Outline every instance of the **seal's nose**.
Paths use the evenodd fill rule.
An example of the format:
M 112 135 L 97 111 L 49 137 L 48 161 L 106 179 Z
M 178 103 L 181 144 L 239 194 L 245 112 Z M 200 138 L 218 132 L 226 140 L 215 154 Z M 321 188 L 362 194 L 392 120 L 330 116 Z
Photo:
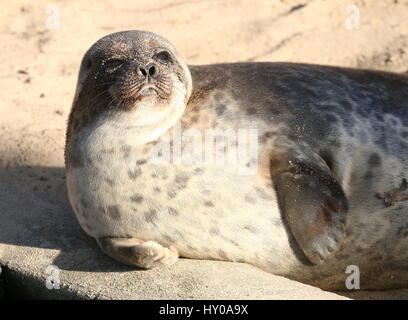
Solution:
M 152 76 L 156 75 L 157 71 L 155 66 L 151 64 L 152 65 L 150 65 L 143 67 L 139 67 L 139 73 L 143 75 L 143 76 L 147 78 L 150 77 L 154 77 Z

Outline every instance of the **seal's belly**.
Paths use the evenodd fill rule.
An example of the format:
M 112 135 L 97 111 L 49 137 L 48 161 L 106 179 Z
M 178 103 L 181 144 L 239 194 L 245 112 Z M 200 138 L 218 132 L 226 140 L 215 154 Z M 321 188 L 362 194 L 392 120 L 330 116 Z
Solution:
M 153 164 L 145 157 L 137 159 L 130 157 L 117 159 L 118 154 L 111 153 L 81 168 L 74 169 L 68 180 L 70 198 L 81 225 L 87 233 L 95 237 L 111 236 L 118 237 L 131 237 L 147 240 L 155 240 L 164 245 L 175 245 L 183 257 L 243 261 L 253 261 L 275 258 L 273 263 L 283 265 L 293 259 L 287 235 L 282 223 L 275 194 L 270 180 L 257 175 L 239 174 L 238 167 L 223 164 L 191 165 L 172 163 Z M 280 261 L 277 256 L 283 257 Z

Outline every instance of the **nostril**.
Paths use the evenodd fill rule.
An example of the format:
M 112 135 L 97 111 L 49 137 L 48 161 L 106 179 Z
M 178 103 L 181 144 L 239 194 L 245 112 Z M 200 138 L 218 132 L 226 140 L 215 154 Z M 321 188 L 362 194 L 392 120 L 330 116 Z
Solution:
M 150 66 L 149 71 L 149 75 L 152 76 L 156 73 L 156 69 L 155 66 Z
M 140 71 L 142 75 L 147 76 L 147 73 L 145 69 L 143 68 L 139 68 L 139 72 Z

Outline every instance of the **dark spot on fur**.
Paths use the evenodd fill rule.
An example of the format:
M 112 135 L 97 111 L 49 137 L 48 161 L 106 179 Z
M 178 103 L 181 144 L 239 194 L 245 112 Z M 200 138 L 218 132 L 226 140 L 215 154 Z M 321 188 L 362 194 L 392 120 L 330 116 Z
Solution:
M 364 249 L 362 247 L 358 246 L 357 246 L 355 251 L 358 253 L 360 253 L 364 252 Z
M 224 251 L 220 249 L 220 250 L 217 251 L 217 255 L 221 258 L 219 259 L 228 260 L 228 256 L 227 255 Z
M 256 200 L 249 195 L 245 195 L 245 201 L 252 204 L 256 203 Z
M 382 261 L 384 260 L 384 256 L 380 254 L 378 254 L 372 257 L 372 261 Z
M 207 201 L 203 204 L 207 207 L 214 207 L 214 205 L 211 201 Z
M 168 208 L 168 213 L 173 216 L 178 216 L 179 214 L 177 210 L 171 207 Z
M 133 202 L 140 203 L 143 201 L 143 197 L 139 194 L 136 194 L 131 197 L 130 196 L 130 200 Z
M 182 186 L 184 188 L 186 187 L 187 183 L 190 178 L 190 176 L 184 173 L 178 173 L 175 177 L 175 178 L 174 182 L 180 186 Z
M 381 159 L 379 155 L 380 154 L 374 153 L 372 153 L 369 158 L 368 160 L 368 164 L 372 167 L 376 167 L 380 165 L 381 163 Z
M 252 115 L 256 113 L 257 111 L 255 108 L 251 107 L 252 108 L 248 108 L 246 111 L 247 116 L 248 115 Z
M 347 130 L 348 134 L 352 137 L 354 137 L 354 134 L 352 130 L 354 127 L 354 121 L 351 116 L 348 115 L 342 118 L 343 124 L 343 125 Z
M 256 187 L 254 188 L 257 193 L 262 199 L 267 200 L 273 200 L 274 198 L 266 192 L 260 188 L 258 187 Z
M 272 221 L 273 225 L 278 227 L 282 225 L 282 221 L 278 219 L 272 219 Z
M 93 228 L 89 223 L 85 223 L 85 230 L 89 230 L 87 231 L 92 232 Z
M 343 252 L 335 252 L 335 257 L 340 260 L 345 260 L 349 258 L 349 255 Z
M 327 114 L 325 117 L 327 122 L 332 123 L 337 123 L 338 121 L 337 117 L 331 114 Z
M 87 209 L 88 208 L 88 204 L 85 199 L 81 198 L 80 201 L 84 209 Z
M 273 189 L 275 188 L 273 187 L 272 183 L 267 183 L 265 184 L 266 188 Z
M 158 193 L 162 192 L 161 191 L 161 189 L 157 187 L 154 187 L 153 190 Z
M 380 114 L 376 114 L 375 117 L 378 121 L 383 122 L 384 121 L 384 117 Z
M 186 188 L 187 186 L 187 181 L 188 181 L 190 177 L 188 175 L 182 174 L 177 174 L 174 180 L 175 184 L 171 186 L 171 189 L 167 192 L 169 199 L 171 199 L 175 197 L 178 193 L 180 191 Z
M 227 240 L 232 244 L 237 247 L 239 247 L 239 244 L 235 241 L 231 239 Z
M 151 175 L 152 178 L 156 178 L 159 176 L 155 173 L 154 173 L 152 174 Z
M 276 133 L 272 132 L 265 132 L 260 138 L 260 142 L 263 143 L 264 143 L 269 139 L 276 135 Z
M 373 178 L 373 174 L 371 170 L 369 170 L 365 173 L 364 178 L 367 179 L 372 179 Z
M 138 160 L 137 159 L 136 164 L 140 166 L 146 164 L 147 161 L 144 159 L 140 159 L 142 160 Z
M 215 108 L 217 116 L 221 116 L 225 111 L 226 109 L 226 105 L 224 103 L 221 103 L 217 104 L 216 108 Z
M 198 122 L 199 118 L 199 116 L 197 115 L 193 115 L 191 118 L 191 122 L 189 123 L 193 124 Z
M 389 119 L 389 120 L 392 126 L 394 126 L 394 127 L 398 125 L 398 121 L 396 119 L 392 118 Z
M 406 226 L 402 226 L 398 228 L 397 232 L 397 236 L 402 237 L 407 237 L 408 235 L 408 228 Z
M 119 220 L 120 218 L 120 211 L 118 207 L 119 206 L 114 205 L 112 206 L 108 206 L 107 210 L 107 214 L 114 220 Z
M 185 237 L 184 236 L 180 231 L 176 230 L 172 233 L 176 236 L 177 239 L 185 240 Z
M 120 151 L 124 153 L 123 154 L 124 158 L 126 158 L 130 157 L 131 149 L 132 149 L 131 146 L 127 145 L 123 145 L 125 146 L 121 146 Z
M 173 244 L 175 243 L 175 241 L 171 236 L 167 235 L 163 235 L 163 240 L 168 243 Z
M 112 187 L 113 185 L 114 187 L 115 181 L 113 179 L 108 178 L 104 180 Z
M 214 100 L 216 101 L 220 101 L 224 100 L 224 94 L 220 92 L 216 92 L 214 95 Z
M 167 192 L 168 198 L 171 199 L 175 198 L 177 194 L 174 190 L 171 190 Z
M 157 211 L 154 209 L 150 209 L 150 210 L 145 212 L 144 215 L 144 219 L 149 223 L 153 223 L 158 220 L 158 218 Z
M 114 152 L 114 148 L 111 148 L 107 149 L 101 149 L 100 153 L 101 152 L 103 154 L 113 154 Z
M 83 211 L 81 207 L 81 211 L 80 211 L 83 218 L 86 219 L 88 218 L 88 212 L 84 210 Z
M 375 224 L 374 227 L 374 232 L 378 233 L 379 232 L 384 228 L 381 227 L 383 226 L 379 224 Z
M 271 159 L 270 162 L 270 166 L 273 167 L 278 167 L 280 165 L 281 161 L 282 160 L 275 159 Z
M 264 136 L 269 139 L 270 138 L 274 136 L 275 135 L 277 134 L 273 132 L 265 132 L 263 136 Z
M 343 108 L 347 111 L 351 112 L 353 109 L 352 105 L 347 101 L 346 100 L 342 100 L 340 103 Z
M 249 225 L 247 225 L 243 227 L 245 228 L 243 229 L 247 230 L 252 233 L 257 233 L 257 230 L 253 227 Z
M 209 234 L 215 236 L 221 235 L 220 234 L 220 233 L 219 229 L 215 228 L 211 228 L 209 231 Z
M 128 174 L 130 179 L 134 180 L 141 175 L 141 171 L 138 167 L 133 170 L 129 169 Z

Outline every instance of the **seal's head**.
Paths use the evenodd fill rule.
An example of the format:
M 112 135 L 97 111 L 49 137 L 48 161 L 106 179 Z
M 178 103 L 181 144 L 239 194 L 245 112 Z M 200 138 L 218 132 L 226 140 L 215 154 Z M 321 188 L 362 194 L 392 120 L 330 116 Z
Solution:
M 149 125 L 159 122 L 170 113 L 174 113 L 178 109 L 184 109 L 191 92 L 191 76 L 187 66 L 182 60 L 172 44 L 165 39 L 153 33 L 142 31 L 124 31 L 105 36 L 95 43 L 87 52 L 82 60 L 73 107 L 82 110 L 76 110 L 76 113 L 85 113 L 81 118 L 86 118 L 86 114 L 94 116 L 105 111 L 112 112 L 118 111 L 131 113 L 136 125 Z

